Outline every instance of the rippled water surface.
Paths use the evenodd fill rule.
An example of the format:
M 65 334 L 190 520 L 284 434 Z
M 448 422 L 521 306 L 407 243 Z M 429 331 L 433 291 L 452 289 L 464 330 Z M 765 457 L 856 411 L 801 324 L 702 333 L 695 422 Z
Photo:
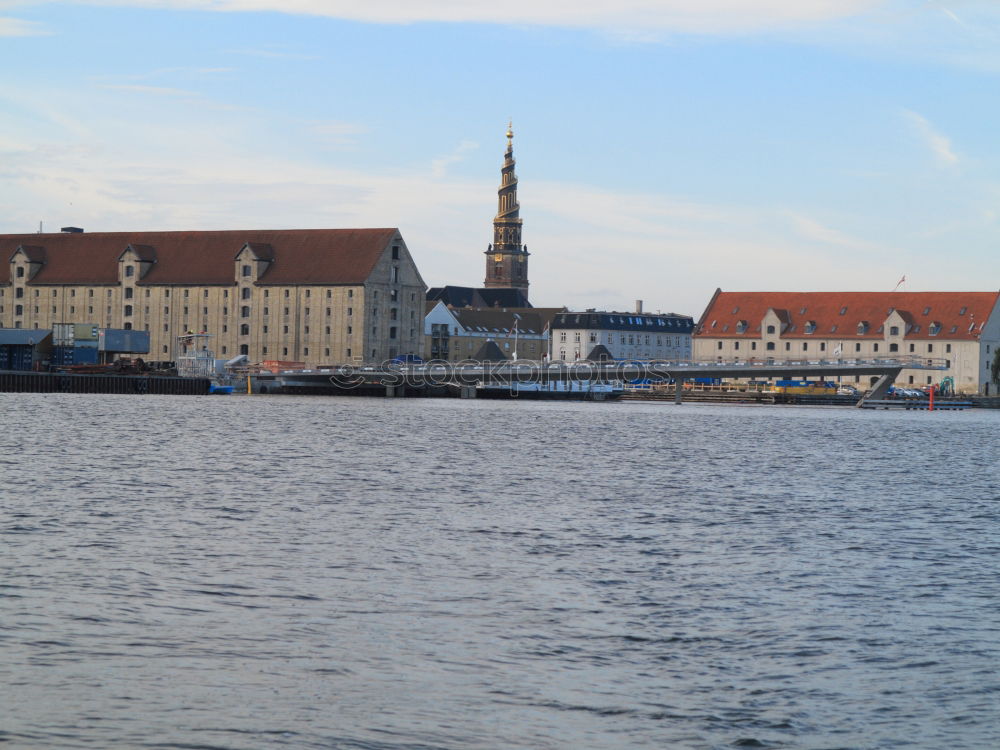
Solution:
M 15 748 L 356 748 L 370 750 L 469 748 L 996 748 L 1000 741 L 1000 412 L 896 413 L 830 408 L 274 397 L 142 397 L 0 394 L 0 744 Z

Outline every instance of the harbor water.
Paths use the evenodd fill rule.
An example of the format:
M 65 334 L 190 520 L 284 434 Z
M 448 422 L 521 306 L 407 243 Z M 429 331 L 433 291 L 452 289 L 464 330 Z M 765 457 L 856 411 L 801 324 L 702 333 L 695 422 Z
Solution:
M 871 412 L 847 408 L 290 397 L 208 397 L 0 394 L 0 746 L 15 748 L 337 748 L 365 750 L 435 750 L 475 748 L 939 748 L 979 750 L 1000 745 L 1000 412 Z

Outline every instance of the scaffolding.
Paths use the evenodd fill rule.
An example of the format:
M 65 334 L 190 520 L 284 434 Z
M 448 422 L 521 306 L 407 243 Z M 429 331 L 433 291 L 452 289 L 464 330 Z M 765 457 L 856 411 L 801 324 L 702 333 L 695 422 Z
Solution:
M 205 332 L 195 333 L 190 331 L 177 337 L 180 354 L 175 358 L 175 362 L 178 375 L 182 377 L 216 378 L 218 374 L 214 352 L 209 347 L 209 340 L 212 336 Z

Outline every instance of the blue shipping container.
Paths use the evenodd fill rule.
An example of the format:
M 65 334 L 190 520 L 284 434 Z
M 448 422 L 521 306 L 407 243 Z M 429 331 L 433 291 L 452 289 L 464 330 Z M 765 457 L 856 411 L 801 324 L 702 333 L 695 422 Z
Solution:
M 60 346 L 53 347 L 50 361 L 53 366 L 62 367 L 78 364 L 96 364 L 98 360 L 98 348 L 90 346 Z
M 9 346 L 9 364 L 7 369 L 23 371 L 31 371 L 33 368 L 33 346 Z
M 99 350 L 104 351 L 126 353 L 148 354 L 149 350 L 149 332 L 130 329 L 100 329 L 99 334 Z

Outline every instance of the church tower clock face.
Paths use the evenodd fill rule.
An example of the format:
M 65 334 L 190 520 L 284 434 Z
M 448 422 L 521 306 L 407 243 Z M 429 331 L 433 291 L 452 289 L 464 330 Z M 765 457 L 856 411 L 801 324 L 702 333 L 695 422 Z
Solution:
M 503 260 L 503 255 L 501 254 L 495 254 L 494 257 L 494 261 L 497 262 L 502 262 Z

